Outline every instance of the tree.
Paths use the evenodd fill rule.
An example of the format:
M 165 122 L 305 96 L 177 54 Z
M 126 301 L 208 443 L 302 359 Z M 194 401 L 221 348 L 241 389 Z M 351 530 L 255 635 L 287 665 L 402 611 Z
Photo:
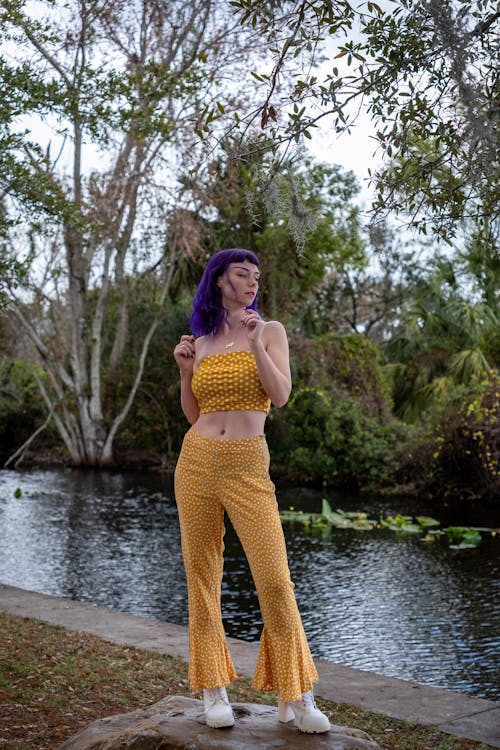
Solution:
M 259 293 L 260 305 L 267 316 L 282 320 L 291 317 L 304 301 L 308 299 L 321 282 L 328 269 L 350 265 L 356 269 L 365 263 L 365 248 L 361 236 L 360 210 L 354 201 L 359 189 L 355 176 L 336 165 L 321 164 L 297 155 L 288 159 L 274 176 L 272 184 L 266 183 L 267 154 L 257 154 L 250 160 L 242 157 L 233 143 L 228 141 L 220 158 L 211 161 L 195 179 L 186 176 L 183 185 L 193 192 L 198 220 L 203 222 L 202 232 L 210 236 L 216 247 L 240 246 L 250 248 L 258 254 L 263 264 L 262 285 Z M 303 219 L 300 227 L 290 223 L 290 208 L 293 203 Z
M 494 0 L 397 0 L 378 3 L 368 0 L 355 7 L 346 0 L 289 1 L 280 3 L 254 0 L 235 0 L 232 4 L 242 24 L 258 29 L 267 39 L 275 60 L 270 71 L 258 69 L 255 74 L 262 92 L 260 110 L 248 112 L 240 131 L 259 116 L 266 146 L 272 140 L 278 153 L 283 144 L 312 137 L 314 127 L 327 117 L 335 133 L 353 128 L 359 108 L 366 107 L 373 118 L 378 143 L 388 160 L 372 176 L 376 194 L 374 209 L 383 214 L 391 210 L 407 213 L 414 225 L 426 230 L 428 223 L 446 239 L 454 238 L 461 218 L 482 219 L 486 224 L 499 215 L 498 162 L 500 79 L 498 72 L 499 37 L 497 31 L 500 12 Z M 292 74 L 293 86 L 286 88 L 287 74 Z M 332 64 L 319 67 L 327 55 Z
M 435 266 L 433 273 L 419 282 L 412 299 L 402 317 L 400 329 L 387 346 L 387 355 L 393 366 L 395 410 L 404 419 L 411 420 L 420 417 L 432 406 L 447 396 L 454 385 L 481 386 L 492 382 L 498 375 L 500 360 L 500 319 L 497 307 L 491 307 L 481 300 L 471 301 L 464 296 L 453 262 L 442 258 Z
M 302 307 L 300 314 L 301 326 L 304 333 L 310 336 L 322 335 L 330 331 L 343 334 L 355 332 L 362 334 L 375 343 L 383 344 L 392 336 L 417 279 L 420 255 L 423 248 L 408 240 L 402 242 L 390 224 L 383 222 L 364 229 L 358 227 L 359 239 L 364 241 L 366 246 L 366 261 L 359 265 L 350 260 L 329 270 L 318 286 L 315 293 Z
M 457 253 L 458 266 L 476 296 L 492 309 L 499 313 L 500 299 L 500 220 L 486 226 L 484 222 L 473 224 L 467 233 L 465 247 Z
M 237 106 L 238 88 L 234 79 L 235 66 L 242 66 L 249 53 L 249 36 L 237 29 L 224 4 L 198 0 L 188 3 L 161 0 L 38 2 L 34 11 L 21 0 L 8 0 L 1 5 L 0 28 L 5 46 L 0 66 L 0 83 L 10 96 L 1 103 L 0 155 L 4 238 L 2 257 L 24 259 L 30 269 L 23 281 L 5 279 L 9 316 L 14 320 L 18 333 L 31 341 L 33 360 L 41 363 L 47 378 L 37 377 L 39 388 L 74 464 L 104 466 L 112 461 L 114 439 L 129 410 L 139 386 L 149 346 L 162 314 L 177 266 L 201 250 L 201 239 L 192 229 L 175 176 L 175 165 L 196 152 L 193 131 L 217 98 L 220 108 Z M 105 412 L 104 393 L 112 387 L 128 337 L 129 304 L 136 280 L 150 275 L 152 318 L 137 353 L 131 387 L 113 413 Z M 45 148 L 30 130 L 35 118 L 50 134 Z

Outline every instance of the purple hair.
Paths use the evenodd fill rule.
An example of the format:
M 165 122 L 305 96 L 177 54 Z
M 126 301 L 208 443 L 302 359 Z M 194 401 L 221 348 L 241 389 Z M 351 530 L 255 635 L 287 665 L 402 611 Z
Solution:
M 227 316 L 227 312 L 222 303 L 222 296 L 217 281 L 224 273 L 231 263 L 247 261 L 259 267 L 259 260 L 253 252 L 243 249 L 226 249 L 215 253 L 209 260 L 197 289 L 193 304 L 193 309 L 190 321 L 191 332 L 197 336 L 215 333 Z M 257 296 L 247 308 L 257 311 L 256 302 Z

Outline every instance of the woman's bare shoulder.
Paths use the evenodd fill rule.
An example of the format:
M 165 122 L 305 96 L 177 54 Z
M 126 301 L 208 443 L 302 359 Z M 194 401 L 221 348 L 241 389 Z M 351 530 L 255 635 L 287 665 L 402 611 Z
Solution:
M 280 321 L 274 320 L 265 321 L 265 330 L 271 333 L 284 334 L 286 335 L 286 330 L 284 326 Z
M 264 330 L 263 335 L 266 341 L 275 343 L 287 340 L 287 334 L 286 330 L 284 326 L 281 322 L 274 320 L 269 320 L 271 321 L 266 321 Z
M 203 335 L 196 338 L 194 342 L 195 350 L 195 360 L 198 361 L 204 357 L 206 352 L 207 344 L 209 338 L 207 335 Z

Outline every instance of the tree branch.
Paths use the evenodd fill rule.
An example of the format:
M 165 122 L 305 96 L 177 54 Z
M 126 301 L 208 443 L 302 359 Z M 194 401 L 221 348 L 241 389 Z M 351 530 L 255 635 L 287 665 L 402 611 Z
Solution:
M 33 34 L 24 27 L 23 28 L 24 32 L 28 38 L 35 47 L 50 64 L 58 73 L 64 81 L 70 90 L 73 87 L 68 76 L 62 67 L 58 62 L 39 41 Z
M 483 21 L 479 22 L 473 30 L 468 34 L 469 38 L 480 36 L 486 32 L 500 17 L 500 10 L 487 18 Z
M 52 365 L 52 357 L 49 351 L 38 335 L 35 330 L 22 314 L 15 303 L 11 300 L 8 306 L 7 310 L 11 312 L 27 333 L 43 361 Z M 56 371 L 59 375 L 62 381 L 70 390 L 74 390 L 75 385 L 73 380 L 61 363 L 56 363 Z
M 53 416 L 53 410 L 51 410 L 48 415 L 44 423 L 13 453 L 4 464 L 4 468 L 7 468 L 11 462 L 19 456 L 19 457 L 15 464 L 14 463 L 14 468 L 17 468 L 22 461 L 27 450 L 31 444 L 41 432 L 46 429 L 50 422 Z
M 77 434 L 70 435 L 67 428 L 71 427 L 71 422 L 66 419 L 64 423 L 56 412 L 57 403 L 52 401 L 43 382 L 35 368 L 32 371 L 41 394 L 53 418 L 59 432 L 73 460 L 78 463 L 79 451 L 79 443 Z

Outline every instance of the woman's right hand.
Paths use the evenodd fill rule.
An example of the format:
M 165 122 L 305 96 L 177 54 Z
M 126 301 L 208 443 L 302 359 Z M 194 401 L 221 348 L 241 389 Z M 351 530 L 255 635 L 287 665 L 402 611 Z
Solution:
M 192 374 L 195 354 L 195 338 L 191 335 L 183 335 L 174 349 L 174 358 L 182 374 Z

